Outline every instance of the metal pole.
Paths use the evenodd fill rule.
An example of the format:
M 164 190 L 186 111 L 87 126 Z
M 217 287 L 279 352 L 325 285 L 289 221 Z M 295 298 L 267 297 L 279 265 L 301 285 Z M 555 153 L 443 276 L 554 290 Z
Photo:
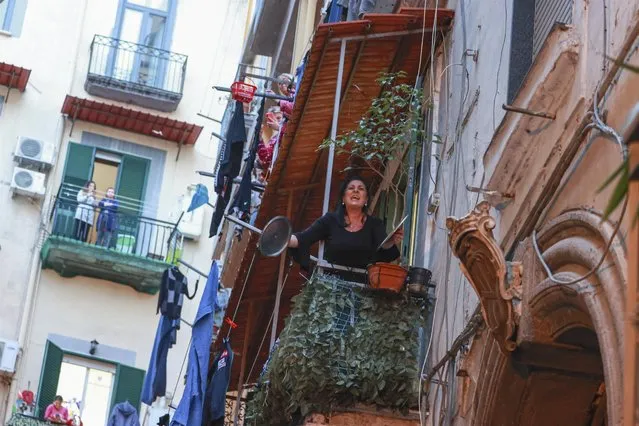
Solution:
M 280 256 L 280 261 L 279 265 L 277 289 L 273 314 L 273 318 L 271 328 L 270 348 L 271 350 L 274 346 L 277 334 L 277 329 L 279 317 L 280 302 L 283 289 L 283 285 L 284 273 L 286 265 L 286 249 Z M 293 206 L 293 190 L 288 195 L 287 211 L 286 215 L 290 220 Z
M 239 409 L 243 392 L 244 378 L 247 362 L 250 333 L 252 331 L 254 316 L 254 304 L 249 302 L 248 311 L 248 316 L 244 335 L 243 346 L 241 356 L 240 373 L 238 382 L 236 403 L 234 408 L 233 417 L 233 422 L 234 426 L 239 426 Z
M 340 55 L 335 94 L 331 134 L 331 138 L 334 142 L 337 136 L 338 123 L 340 106 L 343 72 L 346 49 L 346 40 L 342 40 L 340 48 Z M 335 151 L 334 143 L 330 145 L 327 164 L 322 214 L 327 214 L 329 207 L 331 186 Z M 319 259 L 321 262 L 324 258 L 324 245 L 323 242 L 320 246 L 319 255 Z
M 262 234 L 262 230 L 259 229 L 231 215 L 225 215 L 225 218 L 230 221 L 238 225 L 246 228 L 260 235 Z
M 286 16 L 283 27 L 280 34 L 279 33 L 277 48 L 275 55 L 273 59 L 271 71 L 274 76 L 277 72 L 277 67 L 288 31 L 297 0 L 289 0 Z
M 253 95 L 256 97 L 263 97 L 269 99 L 280 100 L 291 101 L 295 100 L 292 98 L 275 94 L 270 94 L 262 92 L 257 92 Z M 233 91 L 229 88 L 221 86 L 213 86 L 214 89 L 218 91 L 230 93 Z

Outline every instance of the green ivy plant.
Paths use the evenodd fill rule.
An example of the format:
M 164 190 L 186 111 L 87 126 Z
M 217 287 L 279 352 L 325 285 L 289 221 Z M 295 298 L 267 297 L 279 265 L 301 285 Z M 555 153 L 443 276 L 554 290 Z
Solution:
M 336 278 L 316 274 L 294 300 L 294 307 L 280 336 L 280 342 L 247 407 L 246 425 L 289 425 L 295 413 L 304 416 L 314 412 L 328 414 L 334 409 L 352 406 L 359 403 L 405 411 L 417 405 L 418 375 L 418 327 L 423 324 L 426 306 L 406 295 L 389 295 L 365 289 L 353 288 Z M 354 324 L 348 324 L 348 318 L 355 318 Z
M 319 149 L 326 149 L 333 145 L 337 154 L 346 154 L 353 160 L 346 170 L 352 170 L 357 168 L 354 163 L 363 163 L 365 168 L 377 175 L 401 201 L 402 207 L 404 202 L 403 192 L 399 187 L 399 182 L 403 182 L 408 174 L 407 166 L 401 162 L 408 148 L 412 145 L 421 144 L 422 137 L 421 122 L 423 98 L 422 89 L 406 83 L 401 83 L 408 77 L 404 71 L 393 73 L 382 73 L 376 81 L 380 87 L 381 93 L 379 97 L 373 99 L 367 112 L 360 120 L 356 128 L 339 136 L 334 140 L 327 138 L 320 144 Z M 384 172 L 388 163 L 395 160 L 399 161 L 398 175 L 389 177 Z

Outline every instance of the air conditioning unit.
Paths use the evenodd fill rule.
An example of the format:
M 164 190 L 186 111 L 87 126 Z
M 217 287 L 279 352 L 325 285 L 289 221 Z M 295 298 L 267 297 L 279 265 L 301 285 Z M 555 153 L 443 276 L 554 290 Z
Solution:
M 18 342 L 10 340 L 4 339 L 0 339 L 0 374 L 14 374 L 15 372 L 16 362 L 19 350 Z
M 45 193 L 45 174 L 15 166 L 10 189 L 13 194 L 21 195 L 38 198 L 42 198 Z
M 22 166 L 26 165 L 38 167 L 43 170 L 46 170 L 52 167 L 55 160 L 55 149 L 53 145 L 40 140 L 27 137 L 19 137 L 18 140 L 14 155 L 14 159 L 18 164 Z
M 194 193 L 197 185 L 193 184 L 188 186 L 186 193 L 182 198 L 180 204 L 184 214 L 178 226 L 178 230 L 185 238 L 198 241 L 202 233 L 205 207 L 203 206 L 198 208 L 191 212 L 186 212 L 191 202 Z

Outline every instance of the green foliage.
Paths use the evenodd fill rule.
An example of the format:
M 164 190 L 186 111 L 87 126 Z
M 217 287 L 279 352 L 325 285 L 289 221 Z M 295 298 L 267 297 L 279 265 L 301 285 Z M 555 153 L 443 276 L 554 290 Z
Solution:
M 313 412 L 328 413 L 336 407 L 346 407 L 360 403 L 406 411 L 417 404 L 418 374 L 417 356 L 418 346 L 417 329 L 423 322 L 424 306 L 406 296 L 382 294 L 365 289 L 355 289 L 334 277 L 314 276 L 294 301 L 294 307 L 280 338 L 280 343 L 273 354 L 268 368 L 247 408 L 247 425 L 288 425 L 296 412 L 305 415 Z M 352 314 L 356 320 L 354 325 L 340 326 L 347 324 L 339 319 L 350 318 Z
M 383 162 L 401 158 L 406 147 L 413 143 L 417 143 L 421 138 L 421 130 L 415 124 L 421 115 L 422 91 L 408 84 L 397 82 L 406 77 L 406 72 L 390 73 L 384 73 L 376 80 L 382 91 L 380 96 L 373 100 L 369 109 L 359 122 L 357 128 L 340 136 L 334 141 L 329 138 L 320 143 L 319 149 L 326 149 L 334 143 L 337 154 L 352 155 L 364 160 L 372 167 L 375 162 Z

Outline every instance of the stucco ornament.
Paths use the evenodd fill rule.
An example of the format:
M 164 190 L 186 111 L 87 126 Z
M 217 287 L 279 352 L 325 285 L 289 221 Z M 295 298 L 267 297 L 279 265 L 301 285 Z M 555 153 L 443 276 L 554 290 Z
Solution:
M 507 262 L 501 249 L 494 238 L 493 233 L 496 223 L 494 218 L 490 214 L 490 204 L 484 201 L 476 206 L 474 210 L 460 219 L 449 217 L 445 222 L 450 232 L 449 240 L 453 253 L 461 261 L 460 268 L 477 293 L 481 304 L 482 312 L 486 324 L 504 352 L 511 352 L 516 348 L 515 335 L 519 319 L 521 315 L 522 283 L 523 265 L 519 262 Z

